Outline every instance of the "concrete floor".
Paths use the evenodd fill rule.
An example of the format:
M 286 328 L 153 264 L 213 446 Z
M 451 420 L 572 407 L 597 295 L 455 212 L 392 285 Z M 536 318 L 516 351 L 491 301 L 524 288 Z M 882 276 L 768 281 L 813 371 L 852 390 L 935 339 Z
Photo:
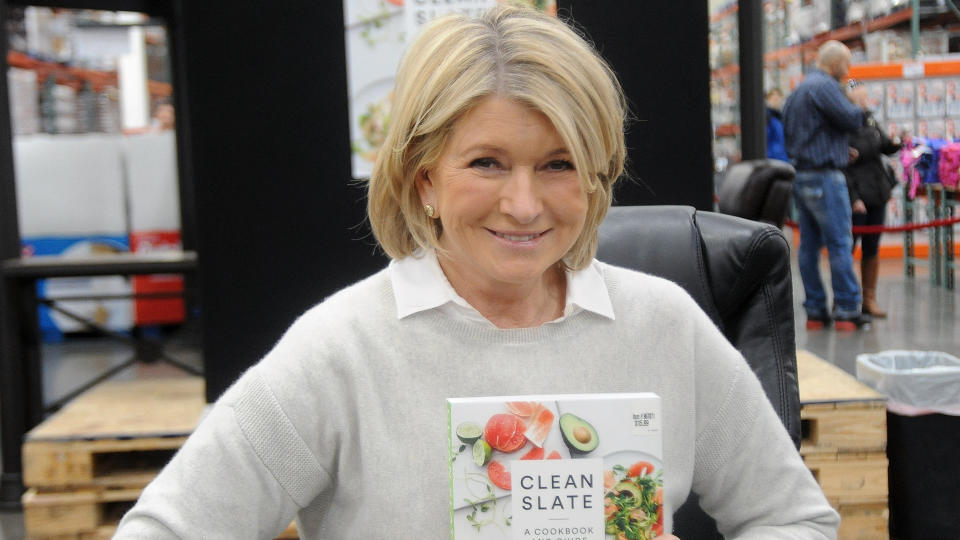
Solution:
M 888 318 L 874 320 L 870 329 L 853 332 L 837 332 L 831 329 L 807 332 L 805 328 L 805 313 L 802 307 L 803 290 L 795 263 L 793 273 L 797 348 L 806 350 L 855 375 L 856 355 L 864 353 L 874 353 L 887 350 L 917 350 L 946 352 L 960 357 L 960 326 L 957 321 L 960 289 L 948 290 L 944 287 L 931 285 L 927 268 L 917 267 L 915 277 L 906 277 L 903 262 L 898 259 L 882 259 L 878 289 L 878 301 L 888 313 Z M 829 279 L 828 269 L 824 267 L 822 273 L 824 281 Z
M 0 512 L 0 540 L 23 540 L 25 536 L 22 513 L 16 512 Z
M 794 299 L 797 327 L 796 340 L 798 349 L 805 349 L 853 374 L 857 354 L 897 349 L 942 351 L 960 356 L 960 326 L 957 321 L 960 288 L 952 291 L 931 285 L 925 268 L 918 267 L 916 277 L 906 278 L 901 259 L 882 261 L 878 296 L 882 306 L 891 313 L 888 319 L 875 321 L 871 329 L 850 333 L 837 332 L 831 329 L 807 333 L 802 305 L 803 294 L 798 272 L 794 264 Z M 85 339 L 45 347 L 44 354 L 46 367 L 43 386 L 49 402 L 66 393 L 77 381 L 120 363 L 129 356 L 129 350 L 114 343 Z M 24 538 L 22 513 L 0 513 L 0 540 L 20 540 Z M 134 367 L 120 374 L 122 378 L 146 377 L 179 373 L 176 369 L 162 364 Z M 174 356 L 194 365 L 201 364 L 200 355 L 189 346 L 192 340 L 188 332 L 186 339 L 173 341 Z M 824 268 L 824 279 L 829 279 L 829 272 Z

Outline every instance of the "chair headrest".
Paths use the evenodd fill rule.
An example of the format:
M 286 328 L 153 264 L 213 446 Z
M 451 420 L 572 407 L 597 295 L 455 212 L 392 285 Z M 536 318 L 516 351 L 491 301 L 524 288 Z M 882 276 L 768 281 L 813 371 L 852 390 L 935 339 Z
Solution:
M 768 199 L 775 192 L 776 196 L 789 198 L 789 190 L 771 190 L 773 185 L 780 182 L 791 183 L 796 174 L 795 169 L 788 163 L 773 159 L 746 160 L 730 167 L 720 183 L 718 195 L 718 205 L 720 212 L 748 219 L 758 220 L 763 217 L 764 206 L 769 204 Z
M 770 273 L 774 266 L 789 266 L 789 247 L 779 230 L 771 225 L 713 212 L 697 212 L 696 217 L 704 247 L 713 298 L 721 317 L 726 320 L 738 309 Z
M 606 218 L 599 228 L 599 244 L 597 258 L 610 264 L 633 269 L 671 280 L 685 289 L 718 326 L 723 326 L 710 289 L 709 278 L 704 259 L 700 233 L 696 224 L 696 209 L 686 206 L 624 206 L 611 208 Z
M 683 287 L 722 330 L 729 317 L 737 311 L 775 265 L 789 265 L 789 247 L 776 227 L 754 221 L 712 212 L 697 212 L 694 208 L 685 206 L 628 206 L 611 208 L 599 231 L 598 259 L 611 264 L 637 270 L 671 280 Z

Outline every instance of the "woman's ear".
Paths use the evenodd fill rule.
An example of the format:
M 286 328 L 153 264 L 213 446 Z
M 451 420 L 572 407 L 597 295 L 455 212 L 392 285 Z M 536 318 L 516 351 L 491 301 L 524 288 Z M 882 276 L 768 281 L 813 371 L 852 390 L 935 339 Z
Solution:
M 425 205 L 430 204 L 435 206 L 435 200 L 433 187 L 429 175 L 429 171 L 426 169 L 421 169 L 417 174 L 415 178 L 415 184 L 421 200 L 421 204 Z

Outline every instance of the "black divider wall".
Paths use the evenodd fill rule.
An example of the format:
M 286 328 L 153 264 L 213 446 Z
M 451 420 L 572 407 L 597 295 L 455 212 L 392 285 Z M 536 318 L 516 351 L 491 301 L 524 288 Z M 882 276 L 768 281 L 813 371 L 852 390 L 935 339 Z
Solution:
M 575 0 L 559 0 L 561 16 L 571 16 L 588 35 L 616 72 L 624 88 L 634 120 L 629 125 L 626 140 L 628 148 L 628 171 L 632 173 L 633 181 L 622 181 L 615 192 L 615 205 L 684 204 L 703 210 L 713 210 L 713 175 L 709 92 L 708 25 L 708 2 L 663 2 L 648 0 L 617 1 Z
M 180 3 L 186 73 L 188 103 L 196 209 L 203 341 L 208 400 L 213 400 L 245 369 L 267 352 L 298 314 L 336 290 L 385 265 L 386 259 L 374 254 L 372 239 L 365 238 L 363 190 L 351 183 L 343 16 L 341 2 L 298 2 L 295 7 L 266 6 L 259 8 L 224 0 Z
M 13 153 L 12 146 L 12 131 L 9 102 L 8 88 L 5 79 L 0 87 L 0 141 L 4 141 L 8 144 L 0 144 L 0 259 L 14 258 L 20 255 L 20 245 L 17 205 L 15 191 Z M 9 67 L 6 59 L 7 27 L 7 16 L 8 4 L 0 4 L 0 44 L 2 44 L 4 53 L 0 59 L 0 68 L 5 78 Z M 2 300 L 2 291 L 0 291 L 0 303 Z M 0 310 L 1 315 L 6 310 Z
M 14 258 L 20 254 L 17 207 L 15 193 L 13 153 L 11 143 L 11 128 L 8 91 L 5 79 L 8 68 L 5 53 L 0 60 L 0 70 L 5 78 L 0 85 L 0 140 L 9 142 L 0 146 L 0 260 Z M 11 440 L 7 433 L 21 434 L 26 428 L 22 411 L 22 392 L 19 388 L 14 391 L 0 391 L 0 420 L 4 437 L 0 444 L 0 510 L 16 509 L 22 492 L 21 472 L 20 440 Z M 16 310 L 11 302 L 5 281 L 0 281 L 0 355 L 11 357 L 20 354 L 15 327 Z M 7 358 L 0 358 L 0 377 L 4 380 L 21 380 L 22 372 L 17 363 L 12 362 Z M 0 7 L 0 43 L 7 44 L 7 5 L 3 3 Z

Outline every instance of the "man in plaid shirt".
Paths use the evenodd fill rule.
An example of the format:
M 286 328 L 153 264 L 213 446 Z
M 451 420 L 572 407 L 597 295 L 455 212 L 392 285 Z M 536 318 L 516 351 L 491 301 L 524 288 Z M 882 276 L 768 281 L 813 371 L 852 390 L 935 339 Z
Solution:
M 817 66 L 808 73 L 785 103 L 783 117 L 787 153 L 797 170 L 793 191 L 800 232 L 798 255 L 799 268 L 805 291 L 804 305 L 807 315 L 807 329 L 818 329 L 834 323 L 837 330 L 854 330 L 870 323 L 870 316 L 861 312 L 861 291 L 853 268 L 852 251 L 852 211 L 843 170 L 852 158 L 848 137 L 864 123 L 864 109 L 854 104 L 839 85 L 849 72 L 851 55 L 849 49 L 839 41 L 828 41 L 819 48 Z M 832 310 L 828 310 L 825 291 L 819 271 L 820 251 L 825 245 L 828 249 L 834 305 Z M 866 92 L 862 86 L 858 91 Z

